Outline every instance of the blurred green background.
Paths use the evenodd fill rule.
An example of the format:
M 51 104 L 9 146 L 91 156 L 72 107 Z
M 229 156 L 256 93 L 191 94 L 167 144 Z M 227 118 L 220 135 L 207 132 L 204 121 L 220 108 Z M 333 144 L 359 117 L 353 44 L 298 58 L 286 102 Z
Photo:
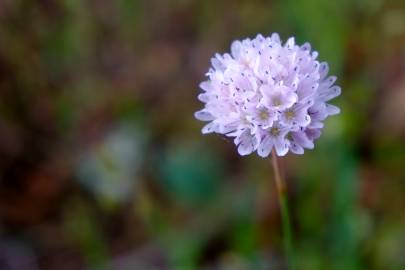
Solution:
M 283 172 L 288 183 L 298 269 L 308 270 L 327 269 L 405 269 L 405 2 L 400 0 L 291 0 L 275 1 L 253 0 L 240 1 L 188 0 L 116 0 L 46 0 L 40 1 L 0 0 L 0 269 L 180 269 L 285 269 L 278 205 L 269 161 L 256 156 L 240 157 L 232 143 L 217 135 L 201 136 L 202 124 L 192 114 L 203 105 L 197 101 L 198 86 L 209 66 L 210 57 L 216 52 L 228 51 L 231 40 L 278 32 L 284 40 L 293 35 L 300 44 L 308 40 L 320 54 L 320 59 L 330 63 L 331 73 L 336 75 L 344 93 L 332 103 L 342 108 L 342 113 L 327 120 L 324 132 L 313 151 L 307 151 L 304 156 L 289 155 L 282 159 Z

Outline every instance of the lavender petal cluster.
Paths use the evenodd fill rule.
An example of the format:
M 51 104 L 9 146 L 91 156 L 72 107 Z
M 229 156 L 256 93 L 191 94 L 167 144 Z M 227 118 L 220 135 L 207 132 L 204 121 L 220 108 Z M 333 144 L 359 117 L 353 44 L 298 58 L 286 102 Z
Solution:
M 329 68 L 327 63 L 316 60 L 318 56 L 317 51 L 312 51 L 309 43 L 298 46 L 292 36 L 283 45 L 278 34 L 274 33 L 269 37 L 265 37 L 259 34 L 253 39 L 246 39 L 242 41 L 234 41 L 231 46 L 231 53 L 217 54 L 211 60 L 212 65 L 207 74 L 208 80 L 201 83 L 200 87 L 203 91 L 198 95 L 198 99 L 204 103 L 204 108 L 194 114 L 197 119 L 208 122 L 202 129 L 202 134 L 217 133 L 232 137 L 240 155 L 247 155 L 256 151 L 260 157 L 267 157 L 274 148 L 278 156 L 284 156 L 290 151 L 296 154 L 303 154 L 305 149 L 314 149 L 314 140 L 320 136 L 324 121 L 328 116 L 338 114 L 340 108 L 327 103 L 341 93 L 341 88 L 334 85 L 337 77 L 328 75 Z

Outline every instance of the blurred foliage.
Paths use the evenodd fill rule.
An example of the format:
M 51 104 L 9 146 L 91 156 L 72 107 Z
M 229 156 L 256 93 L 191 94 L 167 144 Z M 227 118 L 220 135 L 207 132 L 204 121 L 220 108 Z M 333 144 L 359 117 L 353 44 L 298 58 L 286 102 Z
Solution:
M 323 61 L 328 61 L 344 92 L 335 102 L 343 110 L 340 115 L 327 120 L 325 129 L 314 150 L 299 156 L 290 155 L 282 159 L 284 173 L 289 187 L 298 269 L 308 270 L 327 269 L 405 269 L 403 251 L 405 247 L 405 121 L 405 3 L 399 0 L 272 0 L 215 1 L 211 0 L 126 0 L 112 1 L 49 0 L 43 1 L 1 0 L 0 5 L 0 269 L 248 269 L 285 269 L 279 213 L 269 161 L 253 156 L 240 158 L 231 142 L 219 136 L 200 135 L 201 124 L 192 117 L 201 105 L 196 98 L 199 84 L 208 68 L 210 58 L 214 53 L 228 51 L 231 40 L 279 31 L 283 39 L 293 35 L 302 43 L 309 40 Z

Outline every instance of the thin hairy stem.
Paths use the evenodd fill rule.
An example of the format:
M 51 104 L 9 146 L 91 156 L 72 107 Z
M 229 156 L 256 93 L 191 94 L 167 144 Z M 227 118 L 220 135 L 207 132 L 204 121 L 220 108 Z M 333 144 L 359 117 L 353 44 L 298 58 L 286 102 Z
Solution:
M 294 270 L 295 268 L 292 243 L 292 235 L 290 219 L 288 207 L 287 190 L 286 184 L 283 180 L 280 173 L 280 169 L 279 167 L 278 160 L 274 147 L 272 153 L 272 164 L 273 168 L 276 187 L 280 206 L 280 210 L 282 222 L 283 236 L 283 242 L 287 260 L 287 264 L 290 270 Z

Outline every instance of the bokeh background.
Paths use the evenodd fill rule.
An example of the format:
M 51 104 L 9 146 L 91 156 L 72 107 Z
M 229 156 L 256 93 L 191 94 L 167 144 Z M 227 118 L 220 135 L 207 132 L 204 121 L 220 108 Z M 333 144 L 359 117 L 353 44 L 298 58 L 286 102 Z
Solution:
M 281 1 L 149 0 L 48 0 L 40 1 L 0 0 L 0 269 L 152 269 L 264 269 L 285 269 L 278 204 L 269 161 L 254 156 L 239 157 L 232 143 L 218 135 L 202 136 L 200 130 L 203 124 L 193 118 L 193 113 L 203 105 L 197 101 L 198 86 L 209 66 L 210 57 L 216 52 L 226 52 L 232 40 L 278 31 L 283 39 L 293 35 L 300 44 L 308 40 L 320 54 L 320 59 L 328 61 L 344 93 L 332 103 L 342 108 L 342 113 L 327 120 L 324 132 L 313 151 L 307 151 L 304 156 L 289 155 L 281 160 L 285 177 L 288 183 L 298 269 L 308 270 L 327 269 L 405 269 L 405 2 L 400 0 L 285 0 Z

